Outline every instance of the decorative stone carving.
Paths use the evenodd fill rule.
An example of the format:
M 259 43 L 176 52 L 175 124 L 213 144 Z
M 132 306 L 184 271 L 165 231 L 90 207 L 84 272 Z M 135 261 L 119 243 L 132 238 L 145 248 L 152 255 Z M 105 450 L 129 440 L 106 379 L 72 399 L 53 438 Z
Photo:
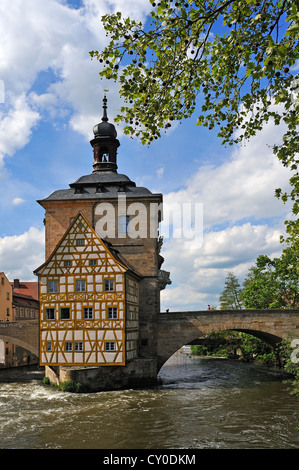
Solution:
M 168 272 L 164 270 L 159 270 L 158 273 L 158 281 L 160 290 L 161 290 L 165 289 L 166 286 L 172 284 L 172 282 L 170 279 L 170 272 Z

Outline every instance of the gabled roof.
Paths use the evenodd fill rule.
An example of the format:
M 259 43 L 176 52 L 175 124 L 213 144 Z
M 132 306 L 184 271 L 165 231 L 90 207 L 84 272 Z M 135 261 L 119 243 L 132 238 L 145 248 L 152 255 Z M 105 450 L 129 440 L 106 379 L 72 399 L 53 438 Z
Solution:
M 46 261 L 34 271 L 35 275 L 47 274 L 48 267 L 54 265 L 54 260 L 56 260 L 56 269 L 61 272 L 56 274 L 64 274 L 62 267 L 57 266 L 57 262 L 59 265 L 58 257 L 62 259 L 61 256 L 62 253 L 67 254 L 62 250 L 67 250 L 68 241 L 69 237 L 76 238 L 76 236 L 88 235 L 93 238 L 95 249 L 99 251 L 99 254 L 106 252 L 111 259 L 118 265 L 119 272 L 130 272 L 139 278 L 143 278 L 141 274 L 137 272 L 133 266 L 129 264 L 127 260 L 120 255 L 118 251 L 114 249 L 112 245 L 100 238 L 83 214 L 80 210 L 74 219 L 54 250 Z M 73 252 L 68 254 L 74 254 L 74 251 L 81 249 L 74 246 L 72 248 Z

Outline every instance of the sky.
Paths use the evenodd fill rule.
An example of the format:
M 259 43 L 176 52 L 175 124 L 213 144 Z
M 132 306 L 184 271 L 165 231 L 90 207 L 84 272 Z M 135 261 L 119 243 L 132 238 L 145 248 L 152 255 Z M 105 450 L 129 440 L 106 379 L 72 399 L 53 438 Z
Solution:
M 9 279 L 37 280 L 32 271 L 44 262 L 44 210 L 36 201 L 46 197 L 57 189 L 65 189 L 79 177 L 92 172 L 93 155 L 90 141 L 93 137 L 92 128 L 101 120 L 104 89 L 108 89 L 108 118 L 111 123 L 121 105 L 117 84 L 99 78 L 100 63 L 89 57 L 89 51 L 102 49 L 108 41 L 101 23 L 101 16 L 115 11 L 145 21 L 151 7 L 148 0 L 0 0 L 0 271 L 4 271 Z M 282 250 L 280 235 L 284 233 L 284 220 L 290 216 L 290 207 L 274 197 L 275 187 L 288 188 L 289 173 L 272 154 L 268 144 L 278 143 L 283 130 L 269 122 L 258 135 L 245 145 L 225 148 L 214 131 L 197 127 L 196 116 L 176 124 L 149 147 L 141 145 L 139 141 L 124 135 L 120 126 L 116 126 L 121 146 L 118 151 L 118 172 L 125 174 L 138 185 L 147 187 L 154 193 L 163 193 L 164 205 L 183 202 L 198 208 L 203 214 L 202 236 L 191 240 L 173 236 L 165 236 L 161 253 L 165 260 L 162 268 L 170 273 L 172 284 L 161 292 L 161 310 L 204 310 L 209 305 L 217 307 L 228 271 L 235 273 L 241 284 L 258 255 L 279 256 Z

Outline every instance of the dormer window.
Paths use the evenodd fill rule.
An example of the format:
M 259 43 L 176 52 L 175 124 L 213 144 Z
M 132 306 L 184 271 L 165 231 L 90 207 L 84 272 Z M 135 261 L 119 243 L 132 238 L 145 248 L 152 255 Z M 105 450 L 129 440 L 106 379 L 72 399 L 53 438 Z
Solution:
M 82 187 L 76 187 L 75 190 L 75 194 L 82 194 L 84 192 L 84 188 Z
M 96 188 L 96 193 L 103 193 L 105 191 L 105 187 L 101 184 L 98 184 Z

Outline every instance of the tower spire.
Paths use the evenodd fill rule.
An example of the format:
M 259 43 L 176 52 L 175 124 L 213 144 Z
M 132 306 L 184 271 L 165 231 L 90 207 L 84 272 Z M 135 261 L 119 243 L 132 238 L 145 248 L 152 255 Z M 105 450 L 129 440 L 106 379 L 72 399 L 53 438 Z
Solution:
M 104 122 L 108 122 L 107 111 L 107 99 L 106 95 L 104 95 L 103 102 L 103 114 L 102 121 Z

